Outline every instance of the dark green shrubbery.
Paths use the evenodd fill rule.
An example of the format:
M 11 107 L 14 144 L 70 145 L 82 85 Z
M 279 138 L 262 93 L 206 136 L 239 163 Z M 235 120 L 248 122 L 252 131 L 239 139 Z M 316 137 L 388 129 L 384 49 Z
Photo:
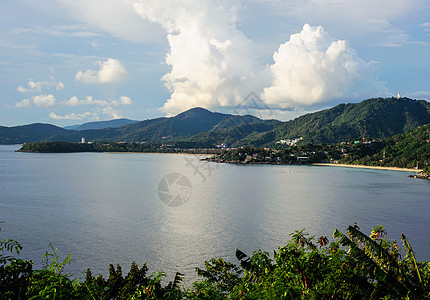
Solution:
M 145 263 L 140 269 L 134 261 L 127 275 L 123 277 L 121 267 L 110 265 L 108 279 L 104 279 L 101 275 L 94 277 L 88 269 L 83 282 L 62 271 L 64 266 L 72 261 L 70 253 L 63 261 L 59 260 L 57 249 L 50 245 L 52 253 L 47 252 L 44 258 L 46 265 L 42 270 L 32 270 L 32 261 L 24 261 L 13 257 L 14 252 L 18 253 L 21 248 L 18 242 L 7 239 L 0 239 L 0 299 L 430 299 L 430 266 L 428 262 L 417 262 L 408 241 L 402 233 L 402 238 L 404 248 L 403 259 L 397 242 L 388 240 L 382 226 L 375 226 L 369 236 L 362 233 L 357 226 L 349 226 L 345 235 L 336 229 L 334 233 L 335 241 L 330 243 L 327 237 L 323 236 L 317 239 L 310 237 L 302 230 L 291 234 L 291 239 L 287 245 L 275 251 L 272 258 L 269 253 L 257 250 L 250 257 L 238 249 L 236 254 L 239 264 L 228 262 L 221 258 L 208 261 L 203 269 L 195 269 L 202 280 L 194 282 L 190 288 L 184 288 L 181 283 L 183 274 L 177 273 L 173 281 L 164 286 L 160 283 L 164 273 L 147 275 L 148 268 Z

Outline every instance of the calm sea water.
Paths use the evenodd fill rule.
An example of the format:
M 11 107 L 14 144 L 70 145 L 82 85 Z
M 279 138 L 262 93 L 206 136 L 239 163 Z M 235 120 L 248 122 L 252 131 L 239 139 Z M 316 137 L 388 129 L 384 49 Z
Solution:
M 336 227 L 344 232 L 348 225 L 357 223 L 367 234 L 373 225 L 384 224 L 390 238 L 400 240 L 401 232 L 405 233 L 420 260 L 430 260 L 430 181 L 409 178 L 407 172 L 313 166 L 230 165 L 199 162 L 198 157 L 190 155 L 85 153 L 51 154 L 15 153 L 20 146 L 0 145 L 0 220 L 6 221 L 1 226 L 3 230 L 2 236 L 18 240 L 24 248 L 21 257 L 34 260 L 36 267 L 42 266 L 42 257 L 51 242 L 58 249 L 61 258 L 72 252 L 74 261 L 67 270 L 78 276 L 89 267 L 93 273 L 107 275 L 109 263 L 120 263 L 125 274 L 128 270 L 131 262 L 135 261 L 140 265 L 146 261 L 151 271 L 165 271 L 170 281 L 177 270 L 185 274 L 188 281 L 196 279 L 194 268 L 203 266 L 203 262 L 212 258 L 223 257 L 235 262 L 236 247 L 249 254 L 259 248 L 271 253 L 278 247 L 286 244 L 292 231 L 305 228 L 312 236 L 331 235 Z M 166 183 L 160 185 L 160 181 L 171 172 L 182 175 L 190 181 L 167 182 L 167 194 L 182 195 L 186 203 L 178 207 L 167 206 L 160 200 L 159 190 L 166 195 Z M 168 175 L 168 179 L 177 179 L 178 175 Z

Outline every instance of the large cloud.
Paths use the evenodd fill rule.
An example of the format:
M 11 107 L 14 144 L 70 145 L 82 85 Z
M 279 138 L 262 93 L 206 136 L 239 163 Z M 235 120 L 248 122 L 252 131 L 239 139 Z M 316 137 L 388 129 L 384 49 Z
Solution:
M 313 27 L 306 24 L 301 32 L 291 36 L 291 40 L 280 46 L 274 57 L 274 64 L 270 67 L 260 63 L 254 52 L 254 45 L 236 26 L 238 15 L 238 7 L 227 1 L 222 2 L 190 0 L 186 2 L 177 0 L 161 1 L 151 0 L 126 0 L 145 19 L 161 24 L 167 33 L 170 51 L 166 56 L 166 63 L 171 66 L 171 71 L 162 77 L 166 86 L 172 94 L 161 110 L 173 114 L 195 106 L 211 108 L 239 105 L 252 91 L 260 95 L 273 108 L 293 108 L 330 101 L 352 95 L 358 97 L 355 89 L 364 82 L 370 83 L 370 91 L 379 90 L 380 84 L 376 79 L 375 65 L 362 60 L 346 41 L 334 39 L 321 27 Z
M 128 73 L 124 66 L 117 59 L 110 58 L 103 62 L 100 61 L 96 63 L 100 66 L 100 70 L 88 70 L 84 72 L 80 71 L 79 70 L 75 76 L 75 79 L 83 83 L 88 84 L 99 84 L 112 83 L 119 82 L 125 79 L 128 75 Z
M 375 63 L 367 63 L 359 58 L 355 50 L 351 48 L 347 41 L 335 39 L 320 26 L 315 27 L 305 24 L 301 32 L 291 36 L 289 41 L 281 45 L 273 57 L 274 63 L 270 68 L 273 78 L 272 85 L 264 89 L 262 98 L 268 104 L 283 108 L 289 108 L 299 105 L 312 105 L 318 103 L 326 102 L 359 92 L 350 90 L 361 83 L 367 83 L 370 90 L 374 84 L 375 70 Z M 372 89 L 376 94 L 384 90 Z
M 265 67 L 258 64 L 258 60 L 254 55 L 252 42 L 236 27 L 237 7 L 226 1 L 209 1 L 191 0 L 186 2 L 177 0 L 162 1 L 152 0 L 147 1 L 135 0 L 128 0 L 142 17 L 161 24 L 166 31 L 170 50 L 166 57 L 166 63 L 171 66 L 171 72 L 163 77 L 166 87 L 171 91 L 171 96 L 164 105 L 163 110 L 173 114 L 195 106 L 214 107 L 235 105 L 254 89 L 258 90 L 264 87 L 264 78 L 261 74 Z

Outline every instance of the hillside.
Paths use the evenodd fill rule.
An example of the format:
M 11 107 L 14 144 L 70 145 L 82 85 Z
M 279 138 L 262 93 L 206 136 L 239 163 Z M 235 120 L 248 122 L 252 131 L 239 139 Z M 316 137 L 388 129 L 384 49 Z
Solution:
M 251 144 L 257 146 L 268 144 L 278 140 L 302 137 L 305 143 L 333 143 L 363 138 L 382 138 L 409 131 L 419 126 L 430 123 L 430 103 L 423 100 L 414 100 L 407 98 L 373 98 L 359 103 L 341 104 L 335 107 L 317 112 L 305 115 L 284 123 L 274 129 L 274 130 L 248 136 L 240 142 L 243 144 Z
M 373 98 L 359 103 L 341 104 L 335 107 L 302 116 L 290 121 L 282 122 L 275 120 L 262 120 L 253 116 L 242 116 L 212 112 L 202 108 L 194 108 L 169 118 L 164 117 L 128 124 L 114 128 L 75 130 L 69 130 L 46 124 L 35 124 L 13 127 L 0 127 L 0 143 L 6 144 L 39 141 L 58 141 L 79 142 L 83 136 L 88 141 L 112 141 L 145 142 L 157 144 L 176 144 L 182 147 L 212 147 L 223 143 L 234 147 L 243 145 L 256 146 L 274 145 L 279 140 L 303 137 L 302 143 L 333 143 L 368 138 L 379 139 L 410 131 L 420 126 L 430 123 L 430 103 L 423 100 L 414 100 L 407 98 Z M 90 128 L 95 125 L 88 122 Z
M 121 141 L 138 142 L 161 143 L 174 143 L 183 141 L 197 134 L 205 132 L 209 132 L 218 128 L 227 128 L 241 124 L 252 122 L 257 122 L 262 120 L 252 116 L 238 116 L 213 112 L 207 110 L 202 108 L 193 108 L 170 118 L 162 118 L 152 119 L 126 125 L 116 128 L 108 128 L 97 130 L 84 130 L 76 132 L 68 132 L 64 134 L 51 137 L 48 140 L 52 141 L 57 140 L 73 142 L 79 141 L 83 136 L 89 141 Z
M 267 132 L 272 130 L 283 123 L 277 120 L 251 120 L 249 121 L 227 127 L 225 126 L 219 126 L 210 131 L 199 133 L 187 139 L 183 142 L 185 144 L 194 145 L 202 147 L 213 147 L 216 145 L 225 144 L 232 147 L 246 145 L 250 145 L 246 142 L 246 138 L 251 135 Z
M 0 144 L 18 144 L 26 142 L 34 142 L 46 139 L 52 136 L 67 133 L 68 130 L 49 124 L 35 123 L 36 124 L 22 125 L 24 126 L 8 127 L 0 126 Z
M 430 124 L 428 124 L 414 129 L 406 133 L 398 134 L 384 139 L 379 147 L 370 147 L 365 144 L 359 144 L 355 145 L 348 150 L 348 154 L 338 161 L 342 163 L 376 166 L 384 166 L 406 168 L 412 168 L 418 166 L 418 168 L 427 167 L 430 160 Z

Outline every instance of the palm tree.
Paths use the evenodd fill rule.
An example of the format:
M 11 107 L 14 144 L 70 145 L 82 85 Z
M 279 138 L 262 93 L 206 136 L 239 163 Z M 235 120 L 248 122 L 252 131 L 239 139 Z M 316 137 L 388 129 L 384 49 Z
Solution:
M 357 225 L 348 227 L 346 235 L 336 229 L 332 236 L 339 239 L 340 244 L 347 248 L 347 254 L 357 263 L 357 267 L 362 268 L 368 276 L 371 281 L 375 282 L 375 294 L 385 293 L 392 291 L 398 296 L 409 299 L 426 299 L 430 296 L 428 288 L 428 278 L 426 282 L 422 280 L 421 272 L 424 271 L 428 277 L 429 272 L 429 268 L 428 264 L 418 264 L 415 259 L 412 249 L 404 234 L 402 234 L 402 239 L 406 252 L 405 258 L 401 261 L 396 241 L 390 242 L 384 237 L 386 233 L 381 226 L 375 226 L 369 237 L 360 231 Z

